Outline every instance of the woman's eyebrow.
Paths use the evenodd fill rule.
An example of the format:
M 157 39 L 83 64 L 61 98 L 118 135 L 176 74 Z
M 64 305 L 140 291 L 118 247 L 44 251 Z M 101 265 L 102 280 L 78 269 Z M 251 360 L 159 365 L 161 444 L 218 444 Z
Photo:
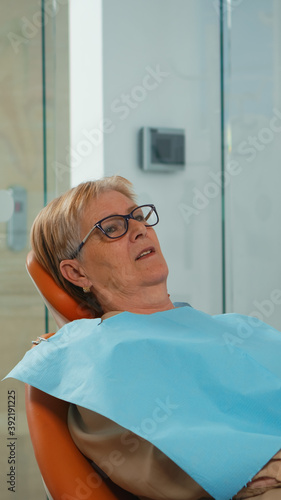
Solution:
M 128 214 L 132 212 L 134 209 L 138 207 L 138 206 L 139 205 L 135 204 L 133 205 L 127 209 Z M 124 215 L 116 212 L 111 214 L 110 214 L 104 218 L 109 217 L 110 217 L 118 215 Z
M 133 210 L 139 206 L 136 204 L 135 204 L 128 209 L 129 211 L 130 214 L 132 211 Z

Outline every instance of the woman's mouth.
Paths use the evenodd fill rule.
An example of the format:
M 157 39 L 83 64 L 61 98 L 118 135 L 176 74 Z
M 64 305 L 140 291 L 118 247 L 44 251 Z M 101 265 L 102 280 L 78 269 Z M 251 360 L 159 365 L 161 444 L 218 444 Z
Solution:
M 137 257 L 136 260 L 138 260 L 147 256 L 153 253 L 155 253 L 155 249 L 154 248 L 144 249 Z

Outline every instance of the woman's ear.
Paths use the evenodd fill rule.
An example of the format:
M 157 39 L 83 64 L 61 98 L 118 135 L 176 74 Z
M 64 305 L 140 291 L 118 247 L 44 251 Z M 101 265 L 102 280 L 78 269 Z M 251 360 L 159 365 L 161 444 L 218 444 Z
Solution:
M 79 262 L 75 259 L 71 259 L 69 260 L 65 260 L 61 261 L 60 266 L 60 270 L 64 278 L 75 285 L 84 288 L 91 287 L 92 284 L 86 275 L 83 268 Z

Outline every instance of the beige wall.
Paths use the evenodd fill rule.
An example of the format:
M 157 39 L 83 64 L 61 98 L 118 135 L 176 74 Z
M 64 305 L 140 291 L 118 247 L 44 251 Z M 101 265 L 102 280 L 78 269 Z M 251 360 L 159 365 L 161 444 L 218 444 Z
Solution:
M 0 191 L 15 185 L 23 186 L 27 192 L 27 245 L 23 250 L 15 252 L 7 247 L 7 223 L 0 223 L 0 317 L 1 327 L 0 350 L 0 363 L 1 379 L 5 376 L 30 347 L 32 339 L 45 332 L 44 307 L 41 300 L 25 270 L 25 259 L 29 248 L 28 235 L 31 224 L 44 202 L 43 183 L 43 122 L 42 99 L 42 59 L 41 28 L 35 23 L 40 21 L 40 8 L 37 0 L 18 0 L 11 2 L 2 2 L 0 27 L 1 33 L 0 116 L 0 156 L 1 162 Z M 24 385 L 12 379 L 8 379 L 0 384 L 0 496 L 2 500 L 15 499 L 41 500 L 46 498 L 30 441 L 24 407 Z M 61 161 L 65 158 L 68 141 L 68 66 L 67 6 L 60 6 L 59 11 L 46 18 L 46 62 L 47 162 L 48 200 L 67 188 L 69 183 L 69 172 L 64 171 L 63 176 L 57 176 L 53 164 L 54 159 Z M 7 475 L 9 471 L 8 424 L 8 390 L 16 392 L 16 493 L 8 492 Z M 51 330 L 55 328 L 51 322 Z

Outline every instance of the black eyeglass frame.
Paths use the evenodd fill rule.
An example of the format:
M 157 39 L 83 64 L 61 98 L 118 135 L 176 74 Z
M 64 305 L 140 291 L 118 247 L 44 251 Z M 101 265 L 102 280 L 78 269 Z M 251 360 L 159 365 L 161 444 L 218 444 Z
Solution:
M 150 207 L 157 217 L 157 221 L 153 224 L 143 224 L 147 227 L 152 227 L 158 224 L 159 220 L 159 216 L 155 207 L 152 203 L 139 206 L 135 207 L 129 214 L 125 215 L 117 214 L 113 214 L 102 219 L 95 223 L 94 225 L 84 238 L 79 245 L 71 258 L 73 259 L 76 258 L 79 253 L 94 230 L 94 229 L 98 228 L 104 235 L 110 239 L 117 239 L 123 236 L 127 233 L 128 229 L 128 222 L 130 219 L 137 220 L 133 215 L 135 211 L 144 207 Z M 124 232 L 120 235 L 116 236 L 111 236 L 105 232 L 103 228 L 101 227 L 101 223 L 104 221 L 116 217 L 122 217 L 125 221 L 125 228 Z

